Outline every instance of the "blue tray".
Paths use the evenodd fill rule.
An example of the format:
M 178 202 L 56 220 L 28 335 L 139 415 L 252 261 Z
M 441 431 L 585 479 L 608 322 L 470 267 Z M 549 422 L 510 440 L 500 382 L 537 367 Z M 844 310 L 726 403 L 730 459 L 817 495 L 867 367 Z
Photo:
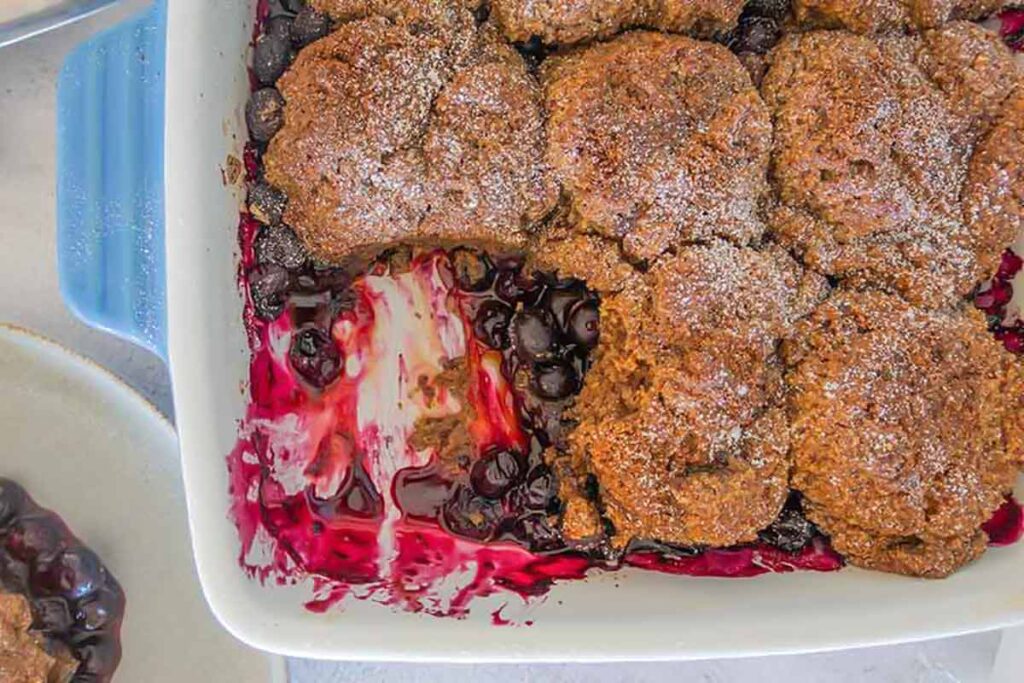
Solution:
M 69 55 L 59 76 L 57 104 L 57 252 L 61 294 L 69 308 L 87 324 L 101 328 L 143 346 L 167 360 L 164 230 L 164 128 L 166 0 L 158 0 L 149 9 L 82 44 Z

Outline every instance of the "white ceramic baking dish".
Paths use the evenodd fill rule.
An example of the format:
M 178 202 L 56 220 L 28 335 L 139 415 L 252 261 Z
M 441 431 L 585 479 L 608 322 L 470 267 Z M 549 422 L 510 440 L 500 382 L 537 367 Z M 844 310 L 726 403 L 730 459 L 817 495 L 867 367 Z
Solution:
M 249 90 L 246 67 L 254 15 L 254 0 L 173 0 L 167 14 L 165 151 L 166 285 L 166 350 L 172 379 L 195 557 L 206 597 L 220 622 L 245 643 L 282 654 L 334 659 L 566 661 L 730 657 L 872 645 L 991 629 L 1024 621 L 1024 544 L 991 550 L 982 559 L 946 580 L 928 581 L 851 569 L 826 574 L 806 572 L 746 579 L 688 578 L 631 570 L 559 585 L 529 609 L 532 627 L 491 627 L 490 613 L 502 600 L 480 603 L 468 620 L 455 620 L 403 613 L 357 600 L 322 615 L 305 610 L 306 587 L 263 585 L 248 578 L 238 566 L 239 539 L 228 515 L 229 502 L 225 456 L 235 444 L 238 422 L 245 410 L 248 353 L 236 280 L 238 263 L 237 224 L 241 188 L 224 181 L 229 157 L 240 158 L 245 135 L 242 112 Z M 136 304 L 159 297 L 161 259 L 151 253 L 136 266 L 135 278 L 105 276 L 106 287 L 94 309 L 127 296 Z M 162 316 L 107 317 L 78 303 L 77 309 L 92 320 L 162 350 Z M 135 241 L 160 252 L 159 220 L 145 217 L 154 207 L 139 199 Z M 89 248 L 79 246 L 78 259 L 119 238 L 101 230 Z M 124 260 L 108 259 L 105 267 L 124 270 Z M 131 294 L 141 277 L 146 293 Z M 72 258 L 65 271 L 75 275 Z

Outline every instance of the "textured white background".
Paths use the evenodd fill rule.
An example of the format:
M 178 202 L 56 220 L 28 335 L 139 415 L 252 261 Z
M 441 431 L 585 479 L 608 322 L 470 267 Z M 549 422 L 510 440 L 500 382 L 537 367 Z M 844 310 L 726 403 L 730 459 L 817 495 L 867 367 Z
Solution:
M 0 51 L 0 319 L 32 328 L 92 358 L 116 372 L 168 414 L 172 411 L 166 372 L 159 361 L 147 353 L 80 324 L 70 316 L 59 298 L 55 266 L 54 170 L 55 148 L 55 80 L 65 52 L 110 16 L 100 18 Z M 987 681 L 1000 640 L 998 632 L 930 642 L 806 656 L 683 663 L 581 665 L 487 666 L 338 664 L 291 661 L 292 680 L 304 683 L 331 683 L 373 681 L 402 683 L 547 681 L 573 683 L 700 681 L 719 683 L 759 680 L 840 683 L 863 681 L 939 683 Z

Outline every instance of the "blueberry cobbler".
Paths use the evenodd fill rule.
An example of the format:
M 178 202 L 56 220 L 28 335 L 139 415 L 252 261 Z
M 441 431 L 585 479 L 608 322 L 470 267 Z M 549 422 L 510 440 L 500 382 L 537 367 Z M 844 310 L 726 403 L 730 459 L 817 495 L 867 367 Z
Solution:
M 19 485 L 0 477 L 0 681 L 7 683 L 103 683 L 109 681 L 121 658 L 120 628 L 126 599 L 120 586 L 94 553 L 75 538 L 57 515 L 38 506 Z
M 282 0 L 261 5 L 252 59 L 240 276 L 251 349 L 250 405 L 228 465 L 243 567 L 263 581 L 311 583 L 318 612 L 350 595 L 437 615 L 464 615 L 473 599 L 504 590 L 533 597 L 556 581 L 629 566 L 690 575 L 728 577 L 852 565 L 915 576 L 942 577 L 1022 534 L 1022 514 L 1010 494 L 1024 461 L 1024 326 L 1015 294 L 1024 224 L 1024 71 L 1014 51 L 1024 46 L 1024 12 L 987 0 L 892 0 L 876 3 L 813 0 L 564 2 L 525 0 Z

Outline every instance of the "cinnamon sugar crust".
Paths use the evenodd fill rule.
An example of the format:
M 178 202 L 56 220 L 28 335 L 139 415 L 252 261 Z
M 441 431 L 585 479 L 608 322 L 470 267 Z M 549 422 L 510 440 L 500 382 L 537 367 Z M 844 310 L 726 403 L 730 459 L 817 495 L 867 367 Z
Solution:
M 589 40 L 608 38 L 623 29 L 642 26 L 677 33 L 692 32 L 709 36 L 718 31 L 724 31 L 735 25 L 744 4 L 741 0 L 499 0 L 491 0 L 492 14 L 508 39 L 514 41 L 526 41 L 536 36 L 546 43 L 572 44 Z
M 1015 237 L 1009 221 L 986 221 L 964 207 L 964 188 L 992 194 L 972 179 L 971 161 L 977 141 L 1002 111 L 1007 91 L 1020 77 L 1005 46 L 980 27 L 959 23 L 916 37 L 873 39 L 844 32 L 820 31 L 786 37 L 771 55 L 771 64 L 761 90 L 774 118 L 773 175 L 780 204 L 771 213 L 771 229 L 781 243 L 797 252 L 808 266 L 839 278 L 854 288 L 882 288 L 926 307 L 946 307 L 969 293 L 976 283 L 993 271 L 1003 250 Z
M 374 16 L 344 24 L 329 36 L 305 48 L 277 85 L 285 99 L 284 124 L 265 154 L 266 178 L 287 193 L 289 200 L 284 217 L 318 257 L 336 261 L 357 250 L 416 240 L 476 240 L 484 244 L 522 244 L 529 229 L 551 210 L 558 196 L 542 162 L 544 133 L 539 90 L 517 52 L 497 41 L 492 30 L 471 28 L 430 24 L 430 30 L 415 31 L 405 23 Z
M 751 540 L 779 513 L 788 492 L 788 426 L 783 408 L 782 367 L 774 349 L 789 326 L 826 294 L 827 286 L 822 277 L 805 271 L 777 246 L 758 251 L 716 241 L 708 245 L 688 247 L 662 259 L 650 273 L 627 275 L 628 286 L 611 286 L 602 291 L 601 325 L 602 341 L 585 385 L 570 413 L 578 424 L 568 438 L 574 469 L 596 477 L 601 510 L 613 527 L 612 545 L 622 547 L 635 537 L 685 545 L 728 545 Z
M 801 25 L 823 28 L 842 28 L 859 33 L 873 33 L 901 31 L 905 29 L 923 29 L 934 28 L 954 19 L 977 19 L 990 15 L 1010 3 L 1004 0 L 793 0 L 793 10 L 796 22 Z
M 832 537 L 833 546 L 855 565 L 886 571 L 932 577 L 945 576 L 982 553 L 987 540 L 981 528 L 1012 487 L 1024 459 L 1021 431 L 1024 426 L 1024 368 L 985 331 L 981 312 L 964 308 L 945 312 L 924 311 L 888 294 L 843 292 L 828 301 L 803 323 L 784 348 L 785 359 L 792 369 L 788 376 L 793 466 L 792 485 L 803 493 L 807 515 Z
M 549 119 L 547 160 L 561 183 L 577 228 L 620 240 L 624 251 L 631 259 L 649 259 L 682 242 L 724 237 L 743 245 L 758 238 L 764 230 L 756 209 L 767 188 L 767 167 L 771 136 L 769 114 L 742 64 L 725 47 L 684 37 L 650 32 L 634 32 L 545 61 L 542 76 Z

